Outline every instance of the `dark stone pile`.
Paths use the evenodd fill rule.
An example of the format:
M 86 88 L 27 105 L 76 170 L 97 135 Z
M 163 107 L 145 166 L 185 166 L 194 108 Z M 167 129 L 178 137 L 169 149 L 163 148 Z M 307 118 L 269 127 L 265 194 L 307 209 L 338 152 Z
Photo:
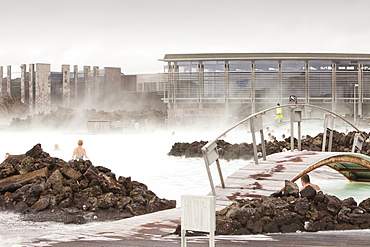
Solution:
M 243 159 L 247 160 L 253 158 L 253 144 L 242 143 L 240 144 L 231 144 L 223 140 L 219 140 L 217 144 L 219 153 L 221 159 L 229 160 L 236 159 Z M 201 148 L 208 143 L 204 141 L 196 142 L 190 143 L 175 143 L 172 147 L 168 155 L 173 156 L 196 157 L 202 157 L 202 153 Z M 350 132 L 346 134 L 335 131 L 333 131 L 333 135 L 332 152 L 350 152 L 352 149 L 353 139 L 356 132 Z M 322 151 L 323 136 L 323 132 L 314 137 L 308 136 L 301 140 L 301 146 L 302 150 L 313 151 Z M 266 153 L 268 155 L 286 150 L 291 150 L 290 136 L 283 141 L 265 141 Z M 365 142 L 361 151 L 362 154 L 370 155 L 370 143 Z M 294 142 L 295 148 L 298 148 L 298 142 L 296 138 Z M 261 152 L 261 143 L 257 147 L 258 152 Z M 363 135 L 367 138 L 369 134 L 362 132 Z M 328 136 L 327 138 L 327 144 L 328 142 Z
M 48 153 L 43 151 L 39 143 L 25 154 L 9 156 L 0 166 L 0 210 L 13 210 L 24 214 L 47 211 L 54 213 L 59 213 L 55 220 L 67 223 L 84 223 L 96 214 L 102 215 L 110 213 L 115 214 L 115 219 L 136 216 L 176 207 L 176 200 L 159 199 L 155 193 L 149 190 L 145 184 L 135 181 L 131 181 L 130 177 L 121 177 L 117 179 L 110 169 L 100 166 L 94 167 L 90 160 L 73 160 L 66 162 L 61 159 L 50 157 Z
M 218 149 L 221 160 L 222 159 L 230 160 L 235 159 L 245 159 L 245 160 L 253 158 L 253 145 L 245 143 L 237 144 L 231 144 L 223 140 L 219 140 L 217 144 L 218 144 Z M 201 148 L 208 143 L 204 141 L 196 141 L 192 143 L 175 143 L 172 147 L 168 155 L 173 156 L 179 156 L 187 158 L 196 157 L 203 157 L 202 154 Z
M 276 193 L 269 197 L 263 197 L 259 199 L 251 199 L 241 200 L 217 212 L 216 223 L 216 234 L 221 235 L 243 235 L 265 233 L 308 231 L 312 232 L 326 230 L 337 230 L 368 229 L 370 226 L 370 197 L 359 204 L 351 197 L 344 200 L 341 200 L 337 197 L 317 192 L 309 185 L 299 193 L 297 184 L 287 181 L 283 194 Z
M 25 115 L 28 111 L 28 109 L 27 105 L 23 103 L 19 100 L 15 98 L 8 93 L 7 93 L 2 97 L 0 99 L 0 117 L 6 117 L 21 116 Z

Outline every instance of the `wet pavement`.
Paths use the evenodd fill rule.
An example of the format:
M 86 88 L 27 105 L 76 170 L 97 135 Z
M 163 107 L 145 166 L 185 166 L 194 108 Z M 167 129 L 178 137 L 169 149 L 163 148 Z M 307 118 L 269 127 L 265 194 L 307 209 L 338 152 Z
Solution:
M 352 231 L 331 231 L 310 233 L 306 232 L 296 233 L 274 234 L 233 236 L 216 236 L 215 241 L 215 246 L 239 247 L 240 246 L 369 246 L 370 235 L 370 230 L 354 230 Z M 161 240 L 156 240 L 124 239 L 112 241 L 78 241 L 66 243 L 62 243 L 51 245 L 56 247 L 69 246 L 140 246 L 156 246 L 161 247 L 180 246 L 180 238 L 171 237 L 171 241 L 165 237 Z M 209 246 L 208 238 L 204 237 L 189 237 L 187 240 L 187 246 Z

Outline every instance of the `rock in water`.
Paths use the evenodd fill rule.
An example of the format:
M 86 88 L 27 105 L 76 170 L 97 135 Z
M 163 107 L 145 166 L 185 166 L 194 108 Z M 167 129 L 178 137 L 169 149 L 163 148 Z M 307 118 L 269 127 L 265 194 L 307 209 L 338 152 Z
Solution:
M 231 144 L 221 139 L 217 143 L 218 152 L 221 159 L 229 160 L 236 159 L 246 159 L 244 160 L 252 159 L 254 154 L 253 144 L 244 143 L 238 144 Z M 207 142 L 201 141 L 196 141 L 192 143 L 175 143 L 172 147 L 168 154 L 172 156 L 197 157 L 203 157 L 201 148 L 207 144 Z M 355 131 L 349 132 L 348 134 L 340 133 L 334 130 L 333 133 L 333 141 L 332 152 L 350 152 L 353 144 L 353 139 L 356 133 Z M 286 151 L 291 149 L 290 138 L 289 137 L 281 141 L 265 141 L 266 154 L 269 155 L 274 153 Z M 313 151 L 321 151 L 322 147 L 323 133 L 319 133 L 315 138 L 308 135 L 302 140 L 301 145 L 302 150 Z M 370 155 L 370 142 L 364 142 L 361 152 L 363 154 Z M 365 137 L 365 141 L 369 137 L 369 133 L 361 132 L 361 134 Z M 294 144 L 294 148 L 298 148 L 298 143 L 295 138 Z M 261 151 L 261 144 L 257 144 L 257 150 Z
M 300 191 L 301 197 L 305 197 L 311 199 L 313 199 L 315 197 L 316 193 L 316 190 L 311 186 L 310 185 L 306 186 L 303 190 Z
M 52 157 L 42 149 L 41 144 L 37 144 L 23 155 L 10 155 L 0 166 L 0 210 L 15 210 L 24 214 L 48 211 L 61 213 L 63 217 L 55 217 L 58 222 L 81 224 L 87 222 L 80 217 L 93 213 L 102 215 L 107 214 L 114 215 L 114 219 L 125 218 L 145 214 L 176 207 L 176 200 L 159 199 L 155 193 L 149 190 L 145 184 L 123 177 L 116 179 L 116 175 L 109 169 L 101 166 L 95 168 L 89 160 L 73 160 L 68 162 Z M 72 217 L 69 213 L 72 209 L 77 210 L 77 214 Z M 87 221 L 93 218 L 87 215 Z
M 288 180 L 285 180 L 285 185 L 283 193 L 286 196 L 291 196 L 298 197 L 299 193 L 299 189 L 297 184 Z

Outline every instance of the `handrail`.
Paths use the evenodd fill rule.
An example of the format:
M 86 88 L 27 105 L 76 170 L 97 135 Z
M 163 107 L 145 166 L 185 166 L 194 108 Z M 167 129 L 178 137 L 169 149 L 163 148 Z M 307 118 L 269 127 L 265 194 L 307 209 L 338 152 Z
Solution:
M 259 115 L 265 115 L 267 111 L 268 112 L 277 108 L 292 107 L 290 108 L 294 107 L 296 108 L 299 106 L 306 107 L 304 106 L 320 109 L 330 113 L 335 116 L 341 119 L 345 122 L 351 126 L 358 132 L 360 132 L 360 131 L 357 127 L 347 120 L 341 116 L 332 111 L 322 107 L 314 105 L 306 104 L 286 104 L 288 105 L 275 106 L 256 113 L 255 113 L 244 119 L 235 124 L 231 127 L 225 131 L 216 138 L 214 140 L 210 141 L 204 146 L 202 148 L 203 151 L 208 151 L 209 147 L 214 143 L 218 141 L 219 139 L 230 131 L 237 127 L 241 124 L 252 118 L 253 118 Z
M 223 136 L 227 134 L 227 133 L 246 121 L 257 117 L 257 116 L 266 114 L 266 112 L 279 108 L 290 107 L 293 111 L 295 108 L 308 106 L 307 107 L 317 108 L 325 111 L 341 119 L 348 124 L 354 128 L 358 132 L 355 134 L 361 134 L 359 129 L 347 120 L 334 112 L 325 108 L 318 106 L 307 104 L 289 104 L 287 105 L 275 106 L 253 114 L 246 118 L 240 121 L 225 131 L 221 134 L 215 139 L 211 141 L 209 141 L 206 145 L 201 148 L 207 171 L 213 195 L 216 196 L 216 194 L 211 173 L 209 166 L 215 161 L 216 161 L 218 172 L 221 180 L 222 188 L 226 188 L 224 183 L 220 165 L 219 160 L 219 156 L 217 148 L 217 141 Z M 257 150 L 255 140 L 254 133 L 252 133 L 253 139 L 255 163 L 258 164 Z M 291 142 L 293 152 L 294 146 L 293 141 Z M 291 135 L 291 139 L 293 139 L 293 132 Z M 264 148 L 262 148 L 263 152 L 264 154 Z M 293 121 L 291 117 L 291 123 Z M 261 140 L 263 136 L 262 133 Z

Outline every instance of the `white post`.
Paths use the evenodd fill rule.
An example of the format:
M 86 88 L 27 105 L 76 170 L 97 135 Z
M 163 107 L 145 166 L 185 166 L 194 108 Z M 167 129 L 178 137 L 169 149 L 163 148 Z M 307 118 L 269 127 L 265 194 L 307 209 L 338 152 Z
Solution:
M 192 230 L 206 232 L 210 232 L 209 246 L 214 247 L 215 243 L 214 236 L 216 228 L 216 217 L 215 213 L 216 201 L 214 196 L 203 196 L 187 195 L 183 195 L 181 198 L 182 211 L 181 216 L 181 247 L 186 247 L 186 230 Z

